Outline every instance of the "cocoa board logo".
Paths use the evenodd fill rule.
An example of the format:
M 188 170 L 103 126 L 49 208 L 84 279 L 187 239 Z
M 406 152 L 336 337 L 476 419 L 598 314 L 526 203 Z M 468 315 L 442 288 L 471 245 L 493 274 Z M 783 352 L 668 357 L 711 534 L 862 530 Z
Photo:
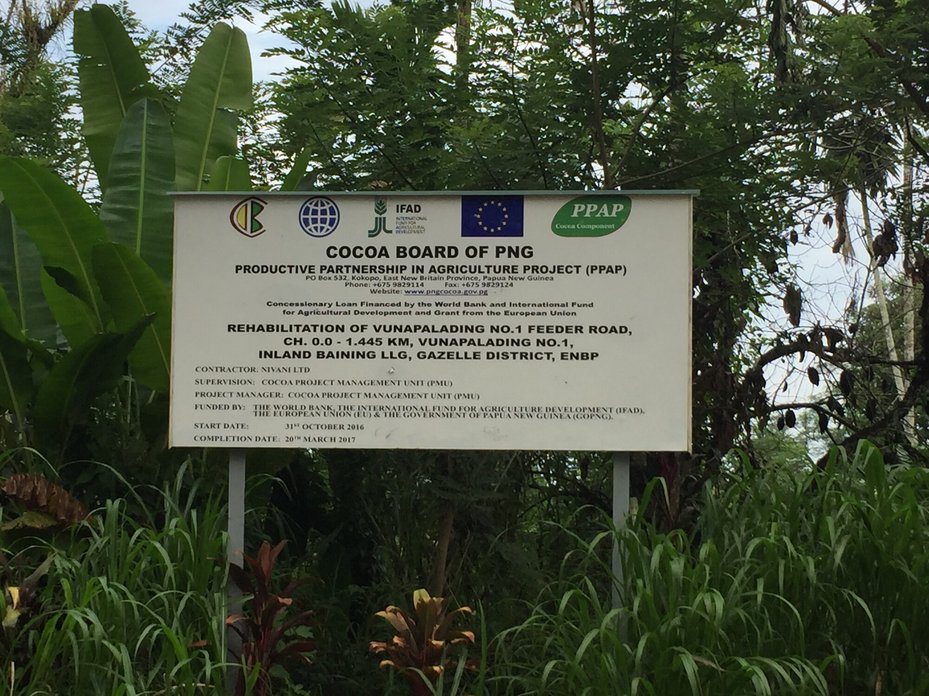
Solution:
M 230 222 L 235 229 L 242 235 L 252 238 L 256 237 L 267 230 L 259 219 L 259 216 L 267 205 L 265 200 L 255 197 L 251 197 L 241 201 L 234 206 L 230 214 Z

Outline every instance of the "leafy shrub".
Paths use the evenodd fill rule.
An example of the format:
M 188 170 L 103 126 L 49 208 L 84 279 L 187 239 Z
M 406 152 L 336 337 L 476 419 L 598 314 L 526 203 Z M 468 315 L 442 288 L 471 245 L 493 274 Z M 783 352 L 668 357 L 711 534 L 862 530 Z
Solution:
M 197 486 L 187 487 L 187 467 L 181 469 L 174 484 L 161 490 L 162 509 L 151 514 L 164 522 L 154 526 L 138 522 L 127 514 L 125 500 L 109 501 L 65 536 L 55 539 L 57 548 L 47 574 L 49 580 L 37 599 L 41 611 L 6 634 L 8 649 L 0 658 L 0 681 L 13 687 L 13 692 L 38 696 L 64 693 L 87 694 L 116 694 L 168 693 L 188 696 L 221 693 L 224 687 L 223 647 L 224 567 L 216 561 L 225 557 L 225 518 L 220 499 L 210 499 L 201 510 L 194 507 Z M 28 662 L 14 657 L 26 653 Z M 37 539 L 35 546 L 47 544 Z
M 449 612 L 447 598 L 433 597 L 424 588 L 413 592 L 413 615 L 409 614 L 397 606 L 391 605 L 376 614 L 393 628 L 395 635 L 388 641 L 371 641 L 368 648 L 370 652 L 385 656 L 380 663 L 380 668 L 391 668 L 401 673 L 406 679 L 414 696 L 427 696 L 435 692 L 435 686 L 449 669 L 457 674 L 460 681 L 461 669 L 476 669 L 475 665 L 466 661 L 463 656 L 467 646 L 474 643 L 475 637 L 472 631 L 454 629 L 453 625 L 461 618 L 475 613 L 470 607 L 461 607 Z M 460 647 L 463 659 L 456 660 L 450 651 Z
M 740 477 L 705 491 L 702 519 L 692 538 L 682 532 L 660 534 L 640 516 L 634 516 L 624 530 L 604 530 L 588 543 L 576 537 L 577 549 L 564 559 L 562 576 L 542 595 L 527 621 L 503 632 L 496 638 L 495 694 L 734 694 L 929 693 L 929 470 L 886 466 L 878 449 L 863 443 L 851 461 L 837 449 L 823 470 L 751 470 L 745 461 Z M 608 564 L 614 538 L 620 545 L 625 575 L 615 587 L 622 601 L 614 609 L 609 598 L 614 587 Z
M 237 633 L 241 641 L 241 659 L 244 669 L 239 675 L 236 696 L 245 696 L 251 682 L 253 696 L 267 696 L 272 693 L 272 670 L 292 658 L 305 663 L 309 662 L 308 654 L 316 649 L 316 642 L 307 635 L 312 615 L 311 611 L 289 612 L 294 606 L 293 591 L 307 579 L 292 580 L 279 591 L 274 591 L 273 582 L 275 563 L 286 542 L 282 541 L 272 548 L 266 540 L 260 547 L 256 557 L 243 556 L 248 570 L 231 563 L 229 567 L 230 579 L 249 596 L 247 612 L 233 614 L 227 617 L 226 624 Z

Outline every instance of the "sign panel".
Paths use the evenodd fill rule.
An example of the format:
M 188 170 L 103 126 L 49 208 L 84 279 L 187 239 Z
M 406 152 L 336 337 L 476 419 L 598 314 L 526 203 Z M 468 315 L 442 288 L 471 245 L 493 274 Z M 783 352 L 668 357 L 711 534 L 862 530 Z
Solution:
M 195 194 L 176 197 L 170 441 L 173 446 L 683 451 L 690 448 L 691 191 L 654 194 L 625 192 L 517 194 L 508 192 L 464 194 Z

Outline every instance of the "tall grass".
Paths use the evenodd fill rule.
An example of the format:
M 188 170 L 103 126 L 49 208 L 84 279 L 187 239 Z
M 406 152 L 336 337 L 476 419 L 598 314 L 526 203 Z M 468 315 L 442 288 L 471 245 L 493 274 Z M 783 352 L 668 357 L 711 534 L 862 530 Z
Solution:
M 851 460 L 836 450 L 823 471 L 752 470 L 744 461 L 741 472 L 728 483 L 705 489 L 701 521 L 694 533 L 660 534 L 639 515 L 617 534 L 608 529 L 589 541 L 577 539 L 577 550 L 565 558 L 560 579 L 545 592 L 527 620 L 496 637 L 491 694 L 654 694 L 659 696 L 697 694 L 895 694 L 929 694 L 929 470 L 886 466 L 878 450 L 864 443 Z M 615 538 L 619 541 L 624 567 L 620 606 L 611 608 L 610 550 Z
M 12 635 L 13 655 L 21 657 L 19 663 L 7 659 L 0 665 L 2 684 L 13 685 L 12 693 L 34 696 L 68 693 L 79 694 L 136 695 L 175 694 L 179 696 L 223 693 L 223 633 L 225 570 L 225 518 L 220 497 L 199 497 L 182 469 L 173 485 L 161 490 L 162 509 L 152 511 L 147 523 L 128 516 L 126 500 L 109 501 L 93 513 L 92 519 L 73 529 L 68 537 L 34 550 L 55 555 L 36 615 Z M 196 499 L 206 500 L 198 509 Z

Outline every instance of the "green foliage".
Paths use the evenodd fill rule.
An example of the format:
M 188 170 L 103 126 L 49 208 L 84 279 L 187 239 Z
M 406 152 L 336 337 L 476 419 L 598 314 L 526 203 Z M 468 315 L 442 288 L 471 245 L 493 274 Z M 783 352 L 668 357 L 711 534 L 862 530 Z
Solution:
M 281 471 L 261 531 L 265 537 L 291 539 L 289 562 L 297 574 L 309 574 L 317 579 L 303 589 L 304 601 L 316 611 L 318 648 L 311 668 L 294 670 L 294 677 L 316 694 L 380 693 L 385 676 L 365 654 L 370 640 L 383 632 L 382 620 L 372 616 L 410 588 L 435 583 L 441 558 L 436 550 L 451 518 L 448 552 L 445 561 L 447 596 L 457 601 L 483 605 L 482 619 L 488 622 L 481 635 L 491 635 L 526 618 L 527 605 L 557 572 L 560 558 L 572 546 L 567 538 L 550 533 L 546 520 L 571 520 L 580 534 L 599 527 L 596 513 L 571 515 L 583 503 L 608 506 L 610 458 L 594 454 L 573 454 L 492 452 L 470 453 L 352 451 L 307 452 Z M 448 695 L 457 679 L 451 669 L 439 680 Z M 409 691 L 405 679 L 397 675 L 391 695 Z M 466 674 L 459 678 L 460 693 L 480 693 L 464 687 L 471 682 Z
M 836 457 L 825 470 L 809 470 L 803 452 L 768 438 L 757 443 L 752 460 L 770 461 L 774 472 L 739 467 L 734 482 L 729 446 L 766 407 L 765 381 L 749 369 L 764 338 L 747 343 L 774 285 L 788 283 L 787 231 L 803 221 L 796 213 L 822 185 L 827 199 L 847 186 L 886 190 L 903 141 L 919 146 L 924 120 L 926 24 L 915 3 L 868 2 L 860 12 L 806 14 L 798 3 L 773 3 L 769 16 L 754 6 L 690 0 L 659 6 L 650 0 L 611 5 L 533 0 L 504 8 L 414 0 L 360 10 L 347 3 L 198 2 L 174 45 L 135 45 L 114 12 L 100 5 L 77 14 L 75 35 L 87 140 L 103 194 L 100 215 L 66 184 L 26 159 L 4 158 L 0 170 L 0 400 L 3 442 L 38 446 L 55 462 L 97 454 L 139 481 L 156 480 L 178 460 L 164 451 L 172 214 L 167 191 L 252 189 L 251 173 L 288 191 L 310 188 L 505 189 L 631 187 L 698 188 L 694 248 L 695 473 L 712 482 L 697 502 L 705 510 L 695 532 L 661 533 L 644 521 L 646 510 L 679 508 L 685 469 L 669 462 L 639 518 L 620 537 L 627 568 L 619 611 L 608 608 L 610 533 L 601 533 L 596 510 L 607 507 L 609 460 L 591 454 L 304 452 L 284 474 L 294 486 L 289 500 L 276 493 L 263 532 L 278 519 L 298 548 L 289 570 L 319 573 L 309 593 L 320 618 L 317 664 L 274 675 L 294 693 L 365 693 L 379 677 L 364 653 L 373 611 L 401 591 L 435 580 L 459 596 L 482 601 L 490 634 L 499 633 L 491 676 L 475 687 L 490 693 L 922 693 L 926 692 L 926 479 L 919 470 L 886 469 L 869 449 L 851 465 Z M 193 693 L 221 689 L 217 569 L 221 521 L 211 500 L 206 527 L 190 502 L 150 514 L 144 488 L 135 500 L 107 504 L 55 558 L 39 612 L 6 643 L 26 693 Z M 73 155 L 70 134 L 55 127 L 70 105 L 65 71 L 40 62 L 14 90 L 0 91 L 0 153 L 37 157 L 58 168 Z M 253 105 L 247 47 L 241 32 L 223 23 L 195 50 L 213 19 L 263 5 L 299 62 L 272 91 L 282 115 L 281 144 L 256 117 L 239 152 L 240 116 Z M 63 474 L 96 503 L 122 483 L 120 472 L 77 464 Z M 428 684 L 434 693 L 459 693 L 464 661 Z M 169 49 L 156 91 L 142 56 Z M 796 330 L 810 320 L 798 302 L 788 302 Z M 0 53 L 20 60 L 20 41 L 0 41 Z M 546 521 L 570 522 L 576 535 L 552 533 Z M 34 569 L 48 556 L 43 545 L 27 554 Z M 580 544 L 545 591 L 566 549 Z M 294 156 L 286 179 L 280 152 Z
M 142 98 L 129 107 L 116 138 L 106 191 L 100 211 L 100 217 L 112 240 L 132 249 L 150 265 L 164 285 L 169 286 L 172 278 L 173 223 L 173 202 L 168 194 L 174 187 L 175 162 L 170 120 L 159 102 Z
M 38 250 L 21 227 L 16 225 L 7 203 L 0 203 L 0 286 L 5 291 L 1 301 L 5 311 L 8 306 L 15 320 L 4 324 L 3 328 L 12 335 L 18 335 L 24 332 L 37 340 L 54 343 L 57 327 L 45 300 L 40 281 L 42 262 Z
M 107 5 L 97 4 L 86 10 L 80 10 L 75 13 L 74 50 L 80 56 L 79 67 L 81 102 L 83 110 L 83 133 L 101 185 L 104 188 L 109 181 L 109 165 L 120 126 L 131 105 L 144 95 L 154 93 L 148 71 L 131 39 L 114 11 Z
M 30 159 L 5 157 L 0 160 L 0 244 L 6 251 L 0 269 L 0 371 L 3 375 L 0 403 L 11 411 L 17 431 L 3 438 L 8 445 L 35 444 L 56 460 L 66 460 L 74 427 L 92 423 L 100 394 L 113 390 L 124 376 L 127 356 L 131 378 L 152 393 L 126 392 L 165 413 L 164 400 L 154 395 L 167 393 L 170 337 L 170 299 L 173 205 L 166 193 L 179 187 L 201 188 L 218 157 L 214 186 L 251 189 L 245 162 L 229 158 L 236 153 L 236 117 L 231 109 L 246 110 L 251 107 L 251 77 L 248 49 L 243 32 L 225 25 L 216 26 L 198 53 L 173 126 L 140 54 L 115 11 L 103 4 L 75 14 L 75 51 L 78 55 L 85 135 L 104 196 L 99 214 L 68 184 Z M 68 353 L 57 351 L 60 333 L 67 341 Z M 127 414 L 142 412 L 128 404 Z
M 75 97 L 69 85 L 73 79 L 70 66 L 43 59 L 31 67 L 21 83 L 4 90 L 2 71 L 0 71 L 0 154 L 32 157 L 59 171 L 65 171 L 74 165 L 74 161 L 79 151 L 79 124 L 70 113 Z
M 94 333 L 102 330 L 107 321 L 91 267 L 91 251 L 94 245 L 105 240 L 105 233 L 99 219 L 78 193 L 55 175 L 28 160 L 3 157 L 0 161 L 0 189 L 18 224 L 25 229 L 41 253 L 44 266 L 62 270 L 74 279 L 73 290 L 90 308 L 95 323 L 88 328 Z M 69 313 L 66 307 L 55 305 L 50 307 L 60 323 Z
M 99 333 L 69 352 L 55 364 L 36 392 L 33 411 L 36 441 L 51 453 L 60 453 L 74 426 L 86 419 L 89 408 L 96 396 L 115 387 L 123 376 L 123 365 L 136 342 L 151 322 L 151 316 L 139 321 L 125 333 Z
M 219 23 L 212 31 L 198 53 L 180 100 L 175 123 L 175 146 L 177 166 L 176 185 L 178 190 L 201 190 L 217 158 L 226 155 L 234 155 L 236 151 L 236 111 L 247 111 L 252 107 L 251 86 L 251 64 L 247 41 L 242 30 Z
M 6 330 L 0 330 L 0 406 L 8 413 L 14 426 L 20 431 L 24 428 L 26 412 L 33 388 L 31 377 L 31 371 L 28 363 L 26 347 L 17 341 Z M 5 298 L 0 298 L 1 303 Z
M 926 567 L 929 536 L 929 475 L 922 468 L 886 467 L 879 451 L 865 442 L 851 461 L 835 449 L 825 469 L 751 469 L 745 461 L 740 477 L 705 490 L 701 520 L 695 535 L 659 533 L 638 514 L 619 533 L 602 532 L 588 541 L 577 538 L 578 549 L 565 557 L 561 580 L 542 593 L 528 620 L 498 635 L 493 680 L 503 693 L 773 694 L 891 693 L 919 694 L 929 686 L 926 676 L 929 606 Z M 610 606 L 612 584 L 606 564 L 614 538 L 620 544 L 624 575 L 616 587 L 622 599 L 617 609 Z M 645 496 L 663 493 L 653 484 Z
M 767 18 L 751 9 L 724 3 L 677 2 L 666 13 L 647 1 L 610 5 L 532 1 L 505 8 L 481 7 L 474 10 L 429 2 L 402 2 L 365 9 L 337 2 L 331 9 L 272 13 L 272 26 L 293 44 L 279 51 L 300 62 L 274 89 L 287 151 L 310 157 L 306 186 L 337 189 L 496 189 L 699 188 L 703 192 L 695 207 L 694 292 L 695 450 L 719 458 L 732 446 L 758 393 L 743 397 L 739 378 L 752 357 L 744 338 L 761 315 L 770 284 L 786 281 L 788 270 L 783 232 L 792 222 L 796 190 L 786 172 L 797 164 L 780 108 L 780 96 L 757 49 Z M 467 45 L 448 46 L 448 36 L 467 21 L 471 31 Z
M 155 273 L 137 254 L 127 247 L 112 243 L 97 245 L 93 251 L 94 270 L 100 283 L 102 294 L 111 310 L 116 328 L 123 332 L 130 332 L 141 317 L 151 318 L 129 355 L 130 368 L 134 377 L 143 385 L 155 391 L 166 393 L 168 389 L 170 362 L 170 294 Z
M 223 567 L 215 561 L 224 556 L 224 513 L 218 498 L 208 498 L 202 506 L 193 506 L 204 498 L 188 485 L 190 468 L 182 466 L 174 483 L 159 490 L 163 507 L 147 511 L 150 519 L 142 522 L 127 515 L 125 501 L 108 501 L 93 517 L 74 528 L 72 533 L 55 541 L 56 549 L 47 570 L 48 581 L 35 597 L 39 610 L 3 632 L 0 678 L 16 692 L 35 695 L 69 693 L 167 693 L 188 694 L 219 693 L 223 690 Z M 37 553 L 40 557 L 49 549 L 34 540 L 35 546 L 23 545 L 14 553 L 23 562 Z
M 246 160 L 225 155 L 218 158 L 214 164 L 206 187 L 207 191 L 251 191 L 253 187 L 249 171 L 249 165 Z
M 850 423 L 865 424 L 884 417 L 893 409 L 898 395 L 894 379 L 893 369 L 879 357 L 860 366 L 854 366 L 851 372 L 853 379 L 852 399 L 845 399 L 845 419 Z M 886 356 L 885 326 L 876 305 L 869 305 L 861 310 L 854 324 L 855 331 L 850 340 L 853 346 L 867 356 Z M 887 289 L 887 301 L 891 322 L 890 329 L 893 333 L 898 350 L 905 345 L 904 306 L 901 288 L 913 293 L 913 305 L 919 308 L 925 290 L 917 285 L 913 288 L 903 277 L 902 282 L 891 284 Z M 925 442 L 929 426 L 929 414 L 924 403 L 917 401 L 913 408 L 915 432 L 911 435 L 916 443 Z M 914 318 L 915 353 L 919 355 L 927 350 L 922 344 L 926 332 L 923 326 L 927 319 L 917 314 Z M 905 446 L 908 440 L 901 429 L 891 429 L 877 442 L 891 446 Z M 841 398 L 843 390 L 834 373 L 829 382 L 829 389 L 836 398 Z M 906 455 L 919 462 L 919 451 L 910 448 Z

